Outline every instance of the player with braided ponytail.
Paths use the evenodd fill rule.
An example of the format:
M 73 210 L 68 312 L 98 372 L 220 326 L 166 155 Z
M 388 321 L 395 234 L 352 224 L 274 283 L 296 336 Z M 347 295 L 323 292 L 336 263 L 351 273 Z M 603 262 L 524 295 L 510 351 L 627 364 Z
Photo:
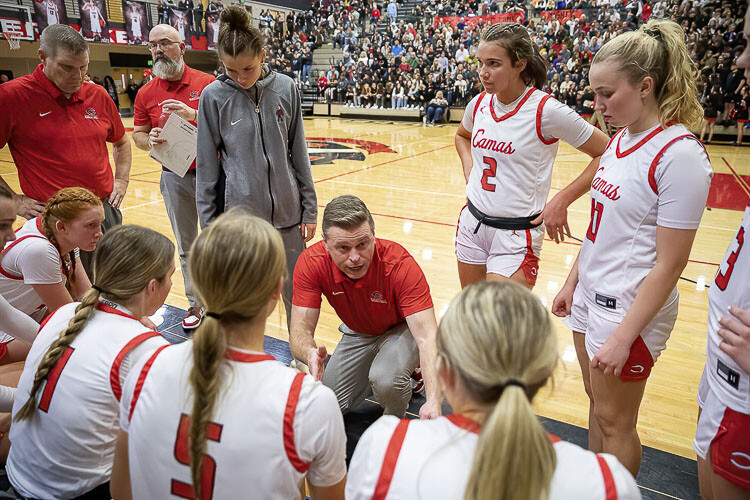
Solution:
M 532 409 L 532 399 L 551 377 L 558 360 L 557 339 L 548 313 L 540 301 L 521 285 L 507 282 L 480 282 L 465 288 L 452 302 L 442 320 L 437 334 L 438 370 L 445 395 L 455 413 L 432 420 L 401 420 L 391 416 L 383 416 L 363 434 L 352 457 L 346 491 L 347 500 L 399 498 L 489 500 L 540 499 L 640 499 L 639 489 L 629 472 L 612 455 L 597 455 L 547 434 Z
M 301 482 L 306 478 L 312 499 L 343 499 L 346 471 L 344 422 L 334 392 L 309 376 L 287 367 L 262 351 L 266 320 L 279 302 L 286 274 L 286 261 L 282 237 L 268 222 L 233 209 L 219 217 L 197 237 L 188 258 L 197 294 L 208 312 L 191 340 L 164 350 L 135 367 L 125 384 L 121 408 L 121 431 L 111 484 L 114 499 L 155 498 L 155 492 L 168 492 L 184 498 L 253 498 L 299 499 Z
M 47 318 L 32 346 L 18 386 L 10 437 L 12 443 L 7 464 L 8 478 L 18 494 L 30 498 L 73 498 L 87 493 L 87 498 L 109 498 L 109 484 L 118 427 L 119 402 L 125 377 L 133 365 L 151 349 L 168 344 L 161 336 L 143 325 L 139 318 L 152 315 L 163 303 L 171 287 L 171 276 L 174 271 L 174 245 L 163 235 L 139 226 L 126 225 L 113 228 L 102 239 L 94 255 L 95 283 L 79 302 L 67 304 Z
M 40 321 L 48 314 L 82 296 L 90 287 L 90 282 L 78 256 L 78 250 L 93 251 L 101 235 L 100 223 L 105 218 L 101 200 L 88 190 L 81 188 L 66 188 L 59 191 L 48 200 L 41 215 L 28 221 L 16 234 L 16 239 L 5 246 L 0 271 L 0 294 L 15 308 L 28 315 L 36 321 Z M 14 341 L 8 332 L 0 331 L 0 365 L 25 359 L 32 338 L 22 338 L 25 342 Z

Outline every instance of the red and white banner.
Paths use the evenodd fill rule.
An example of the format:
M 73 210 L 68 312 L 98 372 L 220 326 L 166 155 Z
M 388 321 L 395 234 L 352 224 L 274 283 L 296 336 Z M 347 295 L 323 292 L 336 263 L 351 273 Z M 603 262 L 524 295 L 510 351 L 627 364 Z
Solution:
M 572 10 L 574 9 L 569 9 L 565 10 L 557 10 L 541 11 L 540 16 L 546 23 L 553 19 L 556 19 L 562 22 L 566 21 L 572 18 L 579 19 L 584 13 L 584 11 L 580 9 Z
M 524 23 L 524 12 L 513 12 L 511 13 L 496 14 L 481 16 L 472 16 L 468 17 L 450 16 L 437 17 L 434 22 L 435 27 L 441 24 L 448 24 L 455 28 L 459 22 L 463 22 L 468 27 L 472 29 L 478 25 L 489 24 L 493 24 L 501 22 L 509 22 Z

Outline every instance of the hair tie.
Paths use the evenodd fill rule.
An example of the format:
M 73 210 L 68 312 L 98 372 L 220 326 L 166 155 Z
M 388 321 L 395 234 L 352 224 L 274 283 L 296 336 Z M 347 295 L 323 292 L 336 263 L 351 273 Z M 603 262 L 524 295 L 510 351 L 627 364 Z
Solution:
M 221 315 L 220 313 L 210 312 L 210 311 L 205 313 L 206 316 L 219 320 L 221 319 Z
M 663 36 L 661 31 L 657 29 L 649 28 L 651 29 L 644 29 L 644 33 L 654 38 L 658 41 L 663 42 Z
M 108 294 L 110 293 L 106 291 L 97 285 L 92 283 L 91 288 L 95 290 L 101 294 Z
M 512 386 L 516 386 L 522 388 L 525 392 L 526 388 L 525 385 L 521 382 L 517 380 L 513 379 L 509 379 L 509 380 L 505 382 L 502 386 L 503 391 L 506 387 Z

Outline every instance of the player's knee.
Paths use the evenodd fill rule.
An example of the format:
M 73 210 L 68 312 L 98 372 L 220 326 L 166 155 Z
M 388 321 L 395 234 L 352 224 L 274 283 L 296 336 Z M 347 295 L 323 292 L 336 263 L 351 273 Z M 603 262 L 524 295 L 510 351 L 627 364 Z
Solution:
M 621 435 L 635 429 L 635 422 L 630 416 L 624 413 L 619 409 L 603 404 L 594 404 L 594 416 L 604 436 L 607 437 L 617 435 Z

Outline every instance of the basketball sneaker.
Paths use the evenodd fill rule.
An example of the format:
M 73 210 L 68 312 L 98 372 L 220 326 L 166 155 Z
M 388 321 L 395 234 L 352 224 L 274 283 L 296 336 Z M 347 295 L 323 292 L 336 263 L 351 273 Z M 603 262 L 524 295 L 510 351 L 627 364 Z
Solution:
M 417 367 L 411 376 L 412 392 L 416 394 L 422 391 L 424 387 L 424 383 L 422 375 L 421 368 Z
M 203 317 L 204 312 L 202 308 L 196 307 L 190 307 L 188 310 L 186 315 L 182 322 L 182 326 L 184 330 L 193 330 L 197 328 L 201 324 Z

